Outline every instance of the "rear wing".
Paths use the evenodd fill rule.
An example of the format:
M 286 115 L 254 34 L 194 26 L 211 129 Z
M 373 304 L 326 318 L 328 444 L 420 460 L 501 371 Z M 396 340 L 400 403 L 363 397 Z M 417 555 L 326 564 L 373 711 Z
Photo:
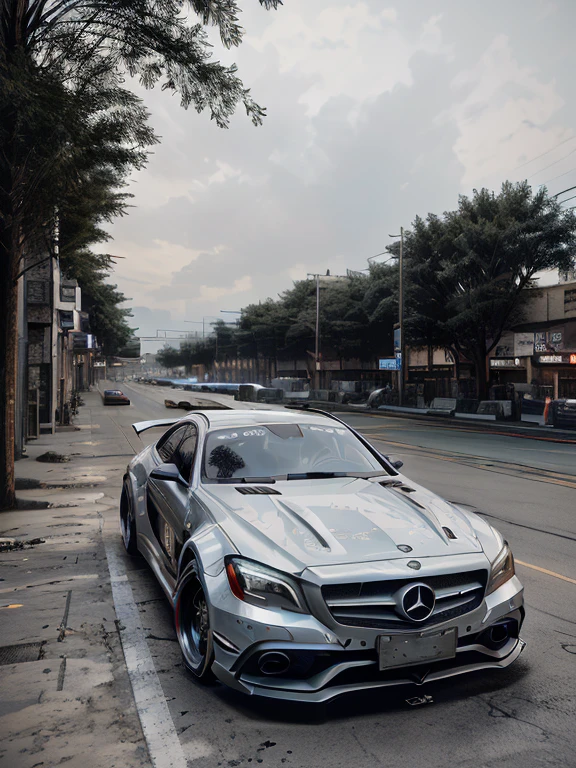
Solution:
M 180 421 L 180 418 L 169 418 L 144 421 L 133 424 L 131 425 L 137 435 L 139 435 L 143 432 L 153 428 L 158 428 L 162 427 L 166 429 Z

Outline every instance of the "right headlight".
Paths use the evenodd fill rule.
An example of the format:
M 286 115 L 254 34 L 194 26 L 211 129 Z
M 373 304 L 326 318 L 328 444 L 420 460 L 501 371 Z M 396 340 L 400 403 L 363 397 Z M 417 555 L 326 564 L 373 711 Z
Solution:
M 231 591 L 238 599 L 256 606 L 266 608 L 279 608 L 300 613 L 308 613 L 304 597 L 297 582 L 285 574 L 258 563 L 240 558 L 232 557 L 227 560 L 226 570 Z
M 515 570 L 514 559 L 510 548 L 505 541 L 504 546 L 491 565 L 491 571 L 486 594 L 488 595 L 492 593 L 507 581 L 515 575 Z

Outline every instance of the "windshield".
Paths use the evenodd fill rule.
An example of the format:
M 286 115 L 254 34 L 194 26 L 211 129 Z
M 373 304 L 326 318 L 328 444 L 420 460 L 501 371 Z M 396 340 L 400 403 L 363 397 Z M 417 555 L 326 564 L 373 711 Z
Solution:
M 376 474 L 386 472 L 385 468 L 353 434 L 344 427 L 302 424 L 273 424 L 214 430 L 207 437 L 204 460 L 204 474 L 208 479 L 217 480 L 233 478 L 272 478 L 299 479 L 310 475 L 329 476 L 333 473 L 361 473 Z

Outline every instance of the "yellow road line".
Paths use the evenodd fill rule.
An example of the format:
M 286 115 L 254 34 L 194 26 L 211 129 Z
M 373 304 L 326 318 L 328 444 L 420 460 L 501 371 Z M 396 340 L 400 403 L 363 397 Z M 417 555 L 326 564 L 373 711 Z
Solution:
M 557 573 L 553 571 L 537 566 L 515 559 L 515 563 L 523 566 L 551 576 L 555 577 L 559 579 L 576 585 L 576 580 Z

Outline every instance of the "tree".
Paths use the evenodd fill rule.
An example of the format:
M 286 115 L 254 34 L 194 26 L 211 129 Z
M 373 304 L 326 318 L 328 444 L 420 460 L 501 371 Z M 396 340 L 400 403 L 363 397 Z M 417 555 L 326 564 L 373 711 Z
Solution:
M 227 67 L 210 60 L 210 45 L 204 26 L 217 26 L 224 47 L 238 46 L 242 37 L 235 0 L 136 0 L 4 0 L 0 12 L 0 301 L 0 396 L 3 411 L 0 417 L 0 510 L 14 504 L 14 410 L 16 383 L 17 318 L 17 282 L 25 255 L 45 245 L 54 211 L 82 159 L 92 125 L 83 108 L 83 98 L 100 98 L 101 112 L 114 122 L 108 99 L 110 93 L 135 107 L 136 98 L 121 86 L 127 75 L 138 78 L 147 89 L 157 84 L 180 95 L 182 105 L 208 111 L 218 125 L 225 128 L 238 103 L 242 103 L 253 122 L 258 125 L 265 114 L 236 75 L 236 66 Z M 147 144 L 138 133 L 141 123 L 125 125 L 125 152 L 134 156 Z M 199 23 L 192 25 L 182 12 L 184 6 L 199 17 Z M 92 151 L 106 150 L 92 133 Z M 265 8 L 276 7 L 281 0 L 259 0 Z M 104 131 L 106 120 L 95 120 Z M 144 155 L 134 165 L 144 164 Z
M 181 350 L 170 346 L 166 346 L 157 352 L 156 357 L 157 362 L 163 367 L 170 369 L 183 365 L 182 360 L 182 355 Z
M 472 198 L 461 197 L 457 211 L 447 212 L 442 217 L 430 216 L 425 220 L 415 219 L 413 230 L 405 236 L 407 299 L 406 307 L 407 329 L 413 343 L 426 343 L 449 347 L 474 362 L 478 397 L 486 400 L 488 381 L 486 366 L 488 353 L 499 343 L 503 330 L 521 318 L 524 290 L 534 284 L 534 277 L 539 271 L 555 268 L 565 271 L 573 266 L 576 246 L 576 217 L 572 211 L 563 210 L 560 204 L 543 189 L 534 193 L 527 182 L 515 184 L 506 181 L 498 195 L 485 189 L 474 191 Z

